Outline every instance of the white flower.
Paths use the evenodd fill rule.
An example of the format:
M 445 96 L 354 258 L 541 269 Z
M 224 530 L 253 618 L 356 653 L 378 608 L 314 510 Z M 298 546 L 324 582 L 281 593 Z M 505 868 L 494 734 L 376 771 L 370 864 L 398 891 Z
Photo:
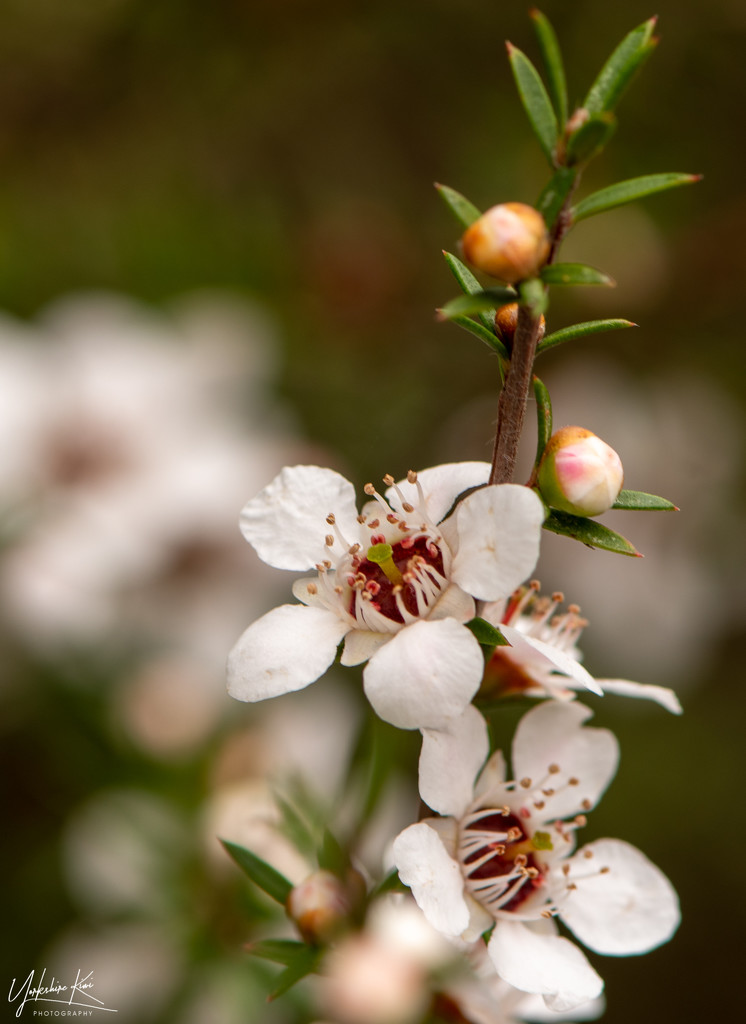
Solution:
M 549 696 L 561 699 L 573 698 L 576 689 L 587 689 L 599 694 L 608 693 L 653 700 L 674 714 L 680 714 L 682 709 L 676 694 L 669 688 L 619 679 L 595 679 L 580 663 L 581 655 L 577 643 L 587 623 L 577 605 L 569 605 L 567 612 L 560 614 L 558 609 L 565 597 L 558 591 L 551 598 L 540 596 L 538 581 L 532 581 L 529 585 L 518 589 L 509 600 L 486 604 L 481 611 L 481 616 L 500 629 L 510 646 L 497 646 L 485 670 L 483 693 L 492 695 L 519 692 L 532 696 Z
M 624 955 L 643 953 L 670 939 L 679 922 L 678 898 L 666 877 L 633 846 L 616 839 L 598 839 L 575 852 L 574 832 L 586 822 L 581 812 L 593 807 L 613 777 L 618 761 L 618 742 L 608 730 L 582 727 L 592 712 L 580 704 L 550 701 L 540 704 L 523 717 L 514 736 L 512 755 L 514 781 L 507 781 L 504 757 L 497 751 L 474 780 L 488 752 L 487 724 L 473 707 L 444 732 L 424 731 L 420 767 L 420 790 L 423 800 L 442 816 L 407 827 L 394 842 L 394 856 L 402 881 L 409 886 L 430 923 L 447 935 L 475 939 L 495 924 L 487 949 L 499 977 L 522 991 L 543 995 L 550 1009 L 566 1011 L 598 996 L 604 984 L 576 944 L 558 934 L 555 915 L 587 946 L 599 954 Z
M 465 710 L 478 688 L 484 670 L 481 648 L 465 623 L 475 615 L 475 600 L 493 601 L 506 596 L 533 570 L 538 554 L 543 505 L 530 489 L 518 485 L 484 486 L 490 472 L 486 462 L 436 466 L 397 484 L 388 476 L 386 499 L 369 484 L 364 490 L 373 498 L 358 516 L 353 486 L 337 472 L 313 466 L 286 467 L 273 482 L 243 508 L 242 532 L 266 563 L 285 570 L 316 568 L 316 576 L 296 581 L 292 591 L 303 604 L 277 607 L 248 628 L 229 655 L 228 692 L 240 700 L 257 701 L 303 688 L 320 677 L 333 662 L 339 643 L 344 639 L 343 665 L 365 663 L 364 689 L 378 716 L 402 728 L 436 727 Z M 459 494 L 470 487 L 478 487 L 445 519 Z

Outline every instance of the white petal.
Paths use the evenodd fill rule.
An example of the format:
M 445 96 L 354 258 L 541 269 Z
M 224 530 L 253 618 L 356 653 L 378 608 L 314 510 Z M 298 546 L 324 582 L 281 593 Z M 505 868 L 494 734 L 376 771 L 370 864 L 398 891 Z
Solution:
M 650 684 L 644 684 L 632 681 L 619 679 L 602 679 L 597 681 L 605 692 L 618 695 L 652 700 L 674 714 L 681 714 L 683 710 L 676 694 L 672 689 Z
M 555 1011 L 567 1011 L 597 997 L 603 989 L 603 981 L 578 947 L 565 938 L 537 931 L 519 922 L 499 920 L 488 945 L 488 953 L 500 977 L 522 991 L 543 995 L 548 1006 Z
M 589 806 L 585 802 L 595 805 L 615 774 L 619 758 L 619 746 L 615 736 L 609 730 L 582 726 L 593 713 L 583 704 L 545 701 L 529 711 L 519 722 L 513 741 L 513 769 L 516 778 L 529 777 L 537 787 L 546 779 L 556 793 L 546 799 L 545 820 L 567 817 Z M 558 765 L 561 771 L 548 777 L 548 765 Z M 579 784 L 568 785 L 569 778 L 578 778 Z
M 428 617 L 432 620 L 450 617 L 460 622 L 466 622 L 475 616 L 476 609 L 474 599 L 455 584 L 451 584 L 446 589 L 433 607 Z
M 421 797 L 428 806 L 443 815 L 461 816 L 473 798 L 475 779 L 489 752 L 489 742 L 486 722 L 478 710 L 470 704 L 462 715 L 449 721 L 442 730 L 424 729 L 422 747 L 419 762 L 419 788 Z
M 325 520 L 329 513 L 334 513 L 341 533 L 350 544 L 355 542 L 359 533 L 354 488 L 344 477 L 330 469 L 313 466 L 285 467 L 275 479 L 243 508 L 240 523 L 242 533 L 265 562 L 279 569 L 306 570 L 329 557 L 329 550 L 325 545 L 325 538 L 331 531 Z M 337 540 L 335 553 L 341 554 L 342 548 Z
M 421 620 L 403 628 L 384 646 L 377 651 L 364 670 L 364 689 L 373 707 L 381 718 L 401 728 L 439 728 L 463 712 L 478 689 L 482 676 L 484 664 L 480 646 L 470 631 L 452 618 L 437 621 Z
M 422 821 L 405 829 L 395 840 L 393 846 L 394 858 L 402 882 L 410 887 L 414 897 L 430 924 L 445 935 L 454 937 L 459 935 L 469 926 L 469 912 L 463 894 L 463 880 L 459 866 L 448 854 L 436 832 Z
M 227 671 L 229 694 L 240 700 L 254 702 L 301 689 L 318 679 L 334 661 L 338 644 L 349 627 L 330 611 L 300 605 L 284 605 L 270 611 L 250 626 L 239 639 L 229 655 Z
M 609 955 L 627 955 L 644 953 L 667 941 L 677 929 L 680 919 L 678 897 L 667 877 L 636 848 L 621 840 L 603 839 L 586 845 L 568 862 L 571 866 L 570 879 L 578 886 L 562 905 L 561 918 L 585 945 L 597 952 Z M 609 867 L 609 872 L 600 873 L 601 867 Z M 592 852 L 592 858 L 586 859 L 586 852 Z
M 459 494 L 467 489 L 487 483 L 490 473 L 490 464 L 485 462 L 461 462 L 432 467 L 418 472 L 418 480 L 425 495 L 426 502 L 424 510 L 432 523 L 438 524 L 450 510 Z M 416 485 L 400 480 L 397 485 L 405 500 L 417 508 L 420 504 L 419 492 Z M 401 511 L 401 503 L 393 487 L 386 490 L 386 498 L 394 507 Z
M 478 600 L 492 601 L 507 596 L 531 574 L 538 559 L 541 528 L 545 514 L 542 502 L 532 490 L 520 485 L 507 484 L 479 489 L 460 503 L 455 514 L 459 540 L 450 577 Z
M 502 787 L 507 777 L 507 768 L 505 758 L 501 751 L 497 750 L 492 754 L 480 775 L 475 788 L 475 798 L 483 805 L 491 793 L 502 792 Z M 496 806 L 501 806 L 501 802 L 497 802 Z
M 354 666 L 369 660 L 380 647 L 392 638 L 392 633 L 380 633 L 369 630 L 362 630 L 353 629 L 346 636 L 341 662 L 345 666 Z
M 511 646 L 503 648 L 501 653 L 518 664 L 523 665 L 531 675 L 531 665 L 536 665 L 540 673 L 558 671 L 569 677 L 574 682 L 598 695 L 602 695 L 602 688 L 589 672 L 569 653 L 533 637 L 527 637 L 515 627 L 500 625 L 501 631 Z M 555 680 L 558 685 L 567 684 L 568 680 L 559 679 Z

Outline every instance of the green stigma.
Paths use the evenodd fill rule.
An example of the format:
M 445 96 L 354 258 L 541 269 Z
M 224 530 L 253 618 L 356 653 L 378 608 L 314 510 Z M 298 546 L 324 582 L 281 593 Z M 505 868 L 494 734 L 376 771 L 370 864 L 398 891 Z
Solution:
M 531 842 L 535 850 L 552 850 L 553 846 L 550 834 L 546 832 L 538 831 L 534 833 Z
M 378 543 L 370 547 L 367 552 L 367 560 L 379 566 L 389 580 L 395 584 L 402 584 L 403 578 L 393 559 L 393 550 L 391 545 L 387 543 Z

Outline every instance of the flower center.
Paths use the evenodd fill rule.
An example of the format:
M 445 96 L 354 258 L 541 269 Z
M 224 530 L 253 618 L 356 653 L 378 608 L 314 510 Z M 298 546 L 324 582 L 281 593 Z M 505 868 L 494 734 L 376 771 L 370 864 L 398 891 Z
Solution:
M 351 576 L 348 581 L 352 589 L 349 611 L 356 619 L 365 618 L 367 606 L 393 622 L 401 624 L 427 613 L 433 601 L 437 599 L 445 583 L 443 556 L 439 547 L 426 535 L 410 535 L 393 544 L 379 542 L 371 546 L 364 557 L 357 555 L 353 558 Z
M 537 850 L 542 848 L 544 833 L 537 833 L 533 838 L 529 836 L 519 818 L 505 807 L 501 808 L 484 808 L 471 813 L 461 823 L 458 853 L 467 891 L 490 912 L 515 910 L 543 883 L 543 871 L 535 855 Z

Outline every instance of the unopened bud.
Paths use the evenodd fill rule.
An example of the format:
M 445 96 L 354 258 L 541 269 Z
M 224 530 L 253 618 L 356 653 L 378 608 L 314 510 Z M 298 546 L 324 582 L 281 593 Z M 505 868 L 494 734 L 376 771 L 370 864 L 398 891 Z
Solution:
M 509 352 L 511 352 L 515 333 L 517 327 L 519 307 L 517 303 L 512 303 L 501 307 L 496 310 L 495 319 L 495 325 L 499 335 L 506 345 Z M 545 318 L 542 314 L 540 317 L 538 339 L 540 341 L 544 337 L 546 325 Z
M 492 207 L 469 227 L 462 237 L 463 252 L 467 260 L 479 269 L 494 277 L 509 283 L 514 283 L 534 276 L 546 261 L 550 251 L 550 242 L 545 223 L 540 213 L 528 205 L 516 201 Z
M 554 433 L 547 444 L 538 468 L 537 481 L 542 497 L 550 507 L 579 516 L 596 516 L 608 510 L 615 503 L 623 483 L 623 467 L 618 454 L 608 445 L 590 431 L 576 426 L 567 426 Z
M 319 943 L 330 942 L 348 923 L 352 908 L 350 895 L 347 888 L 340 879 L 329 871 L 319 870 L 310 876 L 303 882 L 292 889 L 288 898 L 286 908 L 289 915 L 296 925 L 302 937 L 308 942 Z

